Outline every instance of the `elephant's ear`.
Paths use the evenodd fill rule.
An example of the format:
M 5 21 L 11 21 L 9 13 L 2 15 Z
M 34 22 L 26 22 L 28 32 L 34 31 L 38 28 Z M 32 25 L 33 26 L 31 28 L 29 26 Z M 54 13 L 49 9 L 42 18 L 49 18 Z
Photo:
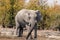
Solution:
M 38 10 L 36 10 L 35 13 L 41 15 L 40 11 Z
M 41 18 L 41 14 L 39 10 L 36 10 L 35 12 L 37 16 L 36 17 L 37 22 L 39 22 Z
M 36 12 L 41 12 L 38 10 L 36 10 Z

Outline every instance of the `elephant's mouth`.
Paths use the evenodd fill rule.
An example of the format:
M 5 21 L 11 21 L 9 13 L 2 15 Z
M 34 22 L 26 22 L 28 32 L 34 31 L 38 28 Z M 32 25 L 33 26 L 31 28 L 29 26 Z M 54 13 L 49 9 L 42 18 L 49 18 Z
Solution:
M 30 23 L 26 24 L 31 27 L 31 24 Z

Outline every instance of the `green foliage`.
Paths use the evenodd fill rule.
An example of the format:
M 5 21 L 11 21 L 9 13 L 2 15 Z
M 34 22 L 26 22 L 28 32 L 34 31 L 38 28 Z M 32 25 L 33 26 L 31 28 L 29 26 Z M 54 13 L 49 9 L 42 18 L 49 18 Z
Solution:
M 6 25 L 4 26 L 11 25 L 9 24 L 15 25 L 14 19 L 17 12 L 23 8 L 22 4 L 23 6 L 23 0 L 22 2 L 19 0 L 15 1 L 17 0 L 1 0 L 0 3 L 0 24 L 4 23 Z M 20 5 L 20 3 L 21 3 L 21 4 Z M 18 6 L 18 4 L 19 4 L 19 5 Z
M 45 29 L 49 29 L 51 27 L 56 27 L 60 25 L 60 8 L 59 10 L 60 7 L 57 7 L 57 6 L 54 8 L 50 8 L 46 6 L 43 6 L 37 5 L 38 0 L 33 1 L 29 2 L 25 7 L 24 2 L 24 0 L 1 0 L 0 3 L 0 24 L 5 23 L 3 24 L 8 25 L 10 23 L 11 24 L 12 22 L 13 26 L 15 24 L 14 19 L 15 16 L 18 11 L 24 8 L 29 9 L 36 10 L 40 10 L 40 11 L 42 14 L 43 20 L 38 23 L 39 28 Z

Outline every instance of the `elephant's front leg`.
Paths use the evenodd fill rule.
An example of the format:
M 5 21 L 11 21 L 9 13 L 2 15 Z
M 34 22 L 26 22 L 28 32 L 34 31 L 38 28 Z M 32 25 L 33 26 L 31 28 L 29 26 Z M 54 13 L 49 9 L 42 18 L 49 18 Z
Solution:
M 37 40 L 37 23 L 35 23 L 34 32 L 34 39 Z

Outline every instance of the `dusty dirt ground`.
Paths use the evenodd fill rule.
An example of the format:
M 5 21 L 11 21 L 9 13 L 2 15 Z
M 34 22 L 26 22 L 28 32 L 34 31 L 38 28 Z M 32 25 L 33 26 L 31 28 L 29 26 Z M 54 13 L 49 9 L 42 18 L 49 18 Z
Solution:
M 7 37 L 0 37 L 0 40 L 26 40 L 25 37 L 26 39 L 25 35 L 24 37 L 13 37 L 15 38 Z M 60 40 L 60 39 L 50 39 L 45 37 L 41 37 L 39 36 L 38 35 L 37 40 Z M 32 40 L 33 40 L 33 39 L 32 38 Z
M 37 36 L 37 40 L 60 40 L 60 32 L 59 31 L 52 31 L 52 30 L 38 30 L 37 34 L 38 36 Z M 28 31 L 24 31 L 24 33 L 22 37 L 13 37 L 13 36 L 8 37 L 8 36 L 0 36 L 0 40 L 26 40 L 27 33 Z M 10 29 L 7 29 L 9 31 L 13 30 L 13 29 L 10 30 Z M 52 36 L 55 35 L 56 37 Z M 2 30 L 4 32 L 4 29 Z M 32 33 L 32 36 L 34 33 Z M 33 38 L 32 40 L 34 40 Z M 1 32 L 1 29 L 0 29 Z M 46 37 L 46 36 L 48 36 Z M 34 31 L 33 32 L 34 32 Z
M 0 40 L 26 40 L 26 36 L 22 36 L 24 37 L 0 37 Z M 38 36 L 37 39 L 38 40 L 60 40 L 60 39 L 49 38 L 45 37 Z M 34 40 L 33 38 L 32 40 Z

